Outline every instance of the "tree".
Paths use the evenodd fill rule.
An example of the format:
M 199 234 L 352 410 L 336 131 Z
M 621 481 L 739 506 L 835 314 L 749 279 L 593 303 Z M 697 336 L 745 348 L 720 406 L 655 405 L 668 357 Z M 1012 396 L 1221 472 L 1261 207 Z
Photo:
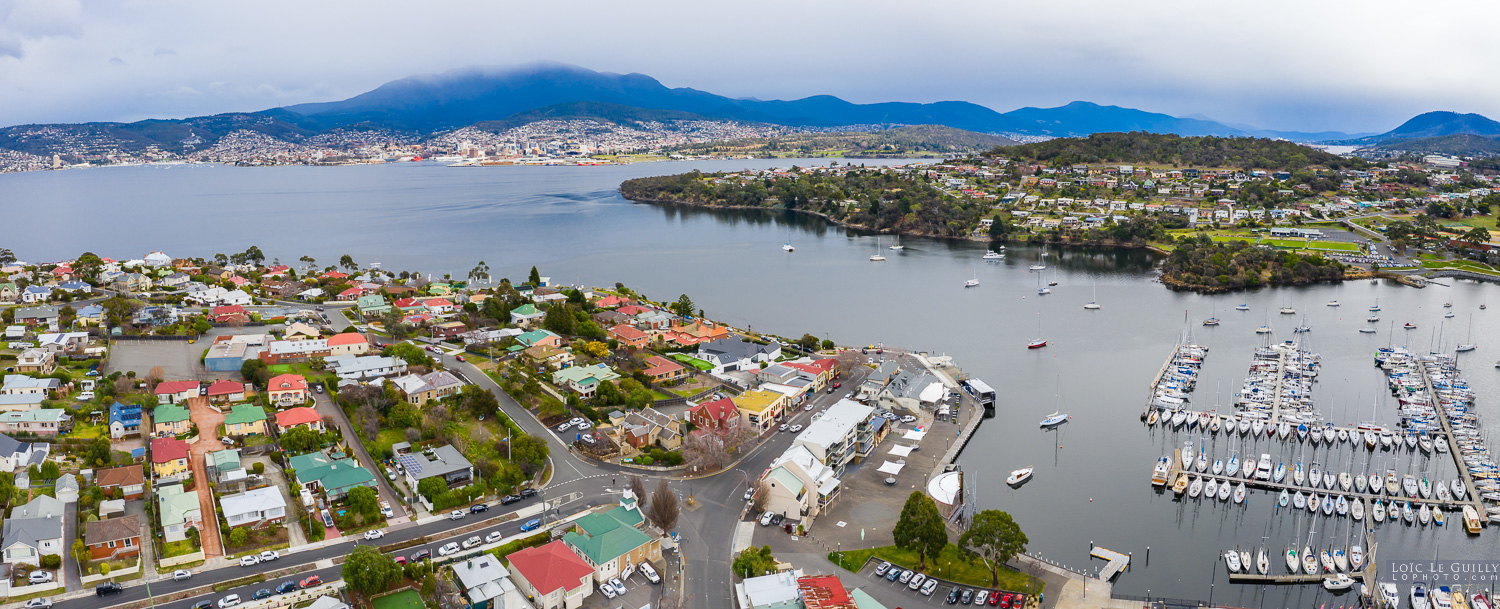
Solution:
M 447 483 L 442 477 L 430 477 L 419 481 L 417 492 L 430 501 L 449 490 Z
M 633 494 L 639 504 L 646 503 L 647 496 L 643 480 L 637 475 L 632 475 L 629 482 L 629 487 Z
M 684 463 L 698 471 L 712 471 L 724 467 L 733 460 L 725 447 L 724 439 L 706 434 L 690 435 L 684 440 L 681 451 L 684 456 Z
M 382 553 L 374 546 L 357 545 L 344 561 L 342 568 L 342 577 L 348 586 L 360 594 L 367 596 L 383 592 L 387 587 L 401 578 L 402 574 L 401 569 L 390 556 Z
M 228 539 L 231 546 L 242 547 L 248 542 L 248 534 L 245 527 L 237 527 L 232 529 Z
M 368 518 L 372 518 L 379 512 L 378 496 L 374 489 L 366 486 L 357 486 L 349 491 L 346 496 L 346 501 L 349 507 Z
M 944 547 L 948 545 L 947 533 L 943 520 L 931 498 L 919 491 L 914 491 L 910 495 L 892 532 L 895 544 L 899 548 L 917 553 L 919 557 L 919 570 L 925 568 L 926 559 L 937 557 Z
M 246 359 L 242 364 L 240 372 L 244 381 L 263 387 L 267 384 L 270 378 L 270 373 L 266 364 L 261 359 Z
M 548 307 L 544 316 L 543 327 L 547 330 L 563 336 L 569 336 L 575 334 L 577 322 L 570 309 L 565 304 L 557 303 Z
M 583 345 L 583 350 L 590 355 L 600 358 L 605 357 L 609 355 L 609 349 L 607 344 L 599 341 L 589 341 Z
M 959 538 L 958 545 L 965 550 L 983 556 L 992 575 L 992 586 L 998 586 L 998 574 L 1000 566 L 1024 551 L 1028 540 L 1026 536 L 1008 513 L 1000 510 L 986 509 L 976 514 L 966 531 Z
M 671 304 L 669 308 L 680 316 L 685 317 L 691 317 L 697 310 L 691 298 L 685 294 L 681 294 L 677 300 Z
M 243 257 L 246 261 L 258 266 L 263 262 L 266 256 L 264 254 L 257 246 L 252 245 L 243 253 Z
M 43 480 L 56 480 L 61 474 L 59 465 L 55 461 L 50 460 L 43 462 L 40 472 Z
M 322 446 L 323 442 L 322 434 L 308 427 L 299 425 L 282 433 L 277 441 L 280 446 L 291 453 L 299 454 L 316 450 Z
M 0 248 L 0 265 L 9 265 L 15 262 L 16 258 L 12 250 L 5 248 Z
M 468 277 L 471 282 L 482 283 L 487 283 L 490 277 L 488 265 L 482 260 L 473 268 L 469 272 Z
M 735 575 L 744 578 L 757 577 L 771 574 L 776 572 L 776 563 L 769 545 L 758 547 L 753 546 L 744 550 L 734 559 L 732 568 Z
M 809 352 L 817 350 L 821 341 L 811 334 L 805 334 L 794 343 L 805 351 L 809 351 Z
M 1475 227 L 1464 233 L 1463 240 L 1476 247 L 1490 240 L 1490 234 L 1487 229 L 1480 227 Z
M 528 283 L 535 287 L 540 285 L 541 281 L 538 269 L 533 265 L 528 276 Z
M 522 470 L 529 475 L 539 470 L 542 464 L 548 457 L 550 449 L 544 438 L 528 435 L 521 435 L 511 438 L 511 461 L 522 466 Z
M 494 394 L 476 385 L 465 385 L 459 394 L 458 401 L 460 406 L 477 416 L 489 416 L 499 412 L 498 400 Z
M 312 271 L 316 269 L 316 262 L 314 258 L 310 256 L 304 255 L 299 258 L 299 261 L 303 263 L 308 271 Z
M 98 256 L 92 252 L 83 252 L 74 262 L 72 267 L 75 274 L 87 280 L 92 281 L 96 279 L 104 261 Z
M 347 270 L 351 271 L 357 268 L 357 265 L 352 257 L 348 254 L 343 254 L 339 260 L 339 265 Z
M 659 480 L 658 484 L 652 495 L 651 500 L 645 514 L 646 518 L 661 531 L 669 532 L 675 528 L 680 514 L 677 496 L 670 489 L 667 480 L 664 478 Z

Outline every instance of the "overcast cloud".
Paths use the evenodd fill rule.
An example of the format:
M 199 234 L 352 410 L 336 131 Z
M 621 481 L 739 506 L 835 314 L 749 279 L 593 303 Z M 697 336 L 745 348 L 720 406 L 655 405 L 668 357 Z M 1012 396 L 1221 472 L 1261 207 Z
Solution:
M 690 87 L 730 96 L 787 99 L 827 93 L 857 102 L 967 100 L 1001 111 L 1084 100 L 1274 129 L 1383 131 L 1422 111 L 1451 110 L 1500 117 L 1500 49 L 1490 33 L 1500 9 L 1490 2 L 1282 1 L 1255 2 L 934 0 L 930 1 L 564 2 L 203 1 L 0 0 L 0 124 L 172 118 L 347 98 L 393 79 L 461 67 L 554 60 L 602 71 L 646 73 L 673 87 Z

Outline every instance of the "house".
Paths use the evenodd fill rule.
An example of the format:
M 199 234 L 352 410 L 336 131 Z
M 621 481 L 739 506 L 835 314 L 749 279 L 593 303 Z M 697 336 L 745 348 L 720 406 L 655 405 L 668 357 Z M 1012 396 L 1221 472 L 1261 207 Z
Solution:
M 516 336 L 516 340 L 521 346 L 526 347 L 541 345 L 552 346 L 556 347 L 561 346 L 562 341 L 560 336 L 547 330 L 533 330 Z
M 426 307 L 422 302 L 414 298 L 407 297 L 395 300 L 393 304 L 395 308 L 404 314 L 419 313 L 426 312 Z
M 629 412 L 617 427 L 620 442 L 638 449 L 646 449 L 657 444 L 668 451 L 680 447 L 682 439 L 679 421 L 650 407 L 641 410 Z
M 312 407 L 293 407 L 276 413 L 276 422 L 279 433 L 284 433 L 293 427 L 304 426 L 315 431 L 321 432 L 326 431 L 326 427 L 321 417 Z
M 574 528 L 563 536 L 562 541 L 594 569 L 595 582 L 603 582 L 619 575 L 626 565 L 634 565 L 644 560 L 655 561 L 661 559 L 661 540 L 646 534 L 638 528 L 644 521 L 634 497 L 627 492 L 621 500 L 621 505 L 602 513 L 592 513 L 579 518 L 574 523 Z
M 570 366 L 575 360 L 575 356 L 569 351 L 546 345 L 537 345 L 524 350 L 522 354 L 537 364 L 546 366 L 553 371 Z
M 423 375 L 409 374 L 389 380 L 405 397 L 409 403 L 420 406 L 425 406 L 427 402 L 438 400 L 459 393 L 464 383 L 451 373 L 444 370 L 440 370 Z
M 243 466 L 239 449 L 227 449 L 210 452 L 204 455 L 206 474 L 210 480 L 221 484 L 245 479 L 247 474 Z
M 15 283 L 11 282 L 0 282 L 0 304 L 15 304 L 19 297 L 20 291 Z
M 240 404 L 234 406 L 227 416 L 224 423 L 226 436 L 241 437 L 249 435 L 267 435 L 266 418 L 265 410 L 261 406 L 250 404 Z
M 189 471 L 190 446 L 187 442 L 173 438 L 153 438 L 150 445 L 153 474 L 158 477 L 173 477 L 185 474 Z
M 511 574 L 493 554 L 481 554 L 471 558 L 451 563 L 450 566 L 467 602 L 468 609 L 518 609 L 529 606 L 515 584 L 511 581 Z
M 124 499 L 138 499 L 142 497 L 144 490 L 144 470 L 141 465 L 137 464 L 96 471 L 94 485 L 106 491 L 115 490 L 114 497 Z
M 839 495 L 840 481 L 831 468 L 821 462 L 806 447 L 798 445 L 790 448 L 774 461 L 762 477 L 761 486 L 766 494 L 763 498 L 766 510 L 783 515 L 793 523 L 811 527 L 816 519 Z
M 39 348 L 28 348 L 17 356 L 17 362 L 14 368 L 16 372 L 27 373 L 50 374 L 56 369 L 54 352 Z
M 143 274 L 137 273 L 126 273 L 115 279 L 114 285 L 127 292 L 143 292 L 151 289 L 153 282 L 151 278 Z
M 59 308 L 54 306 L 38 306 L 36 307 L 25 307 L 14 309 L 14 317 L 15 323 L 30 327 L 46 326 L 55 328 L 58 324 Z
M 89 334 L 85 332 L 68 332 L 64 333 L 44 333 L 37 336 L 38 347 L 57 354 L 75 354 L 83 352 L 88 345 Z
M 632 304 L 632 300 L 628 298 L 612 294 L 610 294 L 594 302 L 597 308 L 612 308 Z
M 13 434 L 32 434 L 42 436 L 54 436 L 70 430 L 72 426 L 72 418 L 64 409 L 39 409 L 37 410 L 0 412 L 0 433 Z
M 153 434 L 159 437 L 166 436 L 175 436 L 184 434 L 191 430 L 193 424 L 190 419 L 189 411 L 184 406 L 173 404 L 163 404 L 155 408 L 152 414 Z
M 212 403 L 236 402 L 245 400 L 245 392 L 244 385 L 238 382 L 220 379 L 213 382 L 207 387 L 207 396 Z
M 39 465 L 45 461 L 50 452 L 51 444 L 43 442 L 35 443 L 21 442 L 8 435 L 0 435 L 0 470 L 13 473 L 26 470 L 31 465 Z
M 270 402 L 277 407 L 284 407 L 295 404 L 306 403 L 308 395 L 308 389 L 307 382 L 303 376 L 298 374 L 283 374 L 274 377 L 269 380 L 267 387 Z
M 646 359 L 644 373 L 654 383 L 658 383 L 676 380 L 689 377 L 690 375 L 685 367 L 669 359 L 659 356 L 651 356 Z
M 531 599 L 538 609 L 577 609 L 592 592 L 594 569 L 559 539 L 541 546 L 523 549 L 505 556 L 505 560 L 510 564 L 513 581 L 520 592 Z
M 101 324 L 104 316 L 104 310 L 102 306 L 97 304 L 90 304 L 82 307 L 77 310 L 76 317 L 77 322 L 84 325 L 91 325 L 96 326 Z
M 42 555 L 63 555 L 66 549 L 64 545 L 64 523 L 65 505 L 62 501 L 46 495 L 39 495 L 28 503 L 13 508 L 10 515 L 3 523 L 3 539 L 0 543 L 4 564 L 26 564 L 39 567 Z
M 160 404 L 178 404 L 183 403 L 189 398 L 199 396 L 200 388 L 200 383 L 196 381 L 164 381 L 157 384 L 154 392 L 158 399 Z
M 429 478 L 442 477 L 450 488 L 456 488 L 470 484 L 473 479 L 473 466 L 459 451 L 449 444 L 415 453 L 397 451 L 396 460 L 404 466 L 406 480 L 409 488 L 417 489 L 421 481 Z M 394 450 L 406 443 L 400 443 L 392 446 Z
M 483 329 L 471 331 L 463 335 L 463 339 L 466 346 L 489 345 L 500 342 L 506 338 L 520 335 L 523 331 L 513 328 L 502 328 L 498 329 Z
M 260 359 L 268 365 L 272 365 L 284 363 L 297 363 L 306 362 L 315 357 L 326 357 L 331 355 L 325 339 L 303 339 L 301 340 L 292 340 L 274 341 L 270 343 L 267 349 L 260 354 Z
M 391 306 L 384 296 L 377 294 L 368 294 L 358 298 L 356 302 L 356 306 L 361 314 L 367 316 L 383 316 L 391 311 Z
M 289 468 L 294 471 L 298 484 L 310 491 L 321 491 L 331 500 L 337 501 L 346 496 L 349 491 L 358 486 L 377 488 L 377 480 L 374 474 L 351 459 L 340 453 L 313 452 L 291 457 L 288 461 Z
M 21 291 L 20 302 L 30 304 L 43 303 L 50 299 L 53 291 L 50 287 L 41 285 L 29 285 Z
M 462 335 L 468 331 L 468 327 L 462 321 L 448 321 L 435 324 L 432 328 L 433 337 L 443 340 L 449 340 Z
M 139 515 L 128 515 L 122 517 L 90 521 L 85 524 L 84 542 L 89 548 L 90 557 L 95 560 L 136 558 L 139 554 L 141 545 L 141 524 Z
M 49 395 L 42 393 L 20 393 L 10 394 L 0 393 L 0 411 L 28 411 L 40 409 L 43 401 Z
M 747 578 L 734 585 L 739 609 L 805 609 L 801 601 L 801 593 L 796 582 L 802 575 L 803 571 L 795 569 L 762 576 Z
M 810 381 L 810 386 L 813 391 L 822 390 L 833 377 L 838 363 L 836 359 L 827 358 L 806 362 L 789 362 L 782 365 L 797 370 L 798 376 Z
M 687 411 L 688 420 L 697 428 L 719 434 L 729 433 L 739 429 L 741 420 L 740 411 L 734 402 L 727 398 L 700 403 Z
M 629 325 L 615 325 L 609 329 L 609 335 L 618 341 L 621 345 L 633 348 L 643 348 L 649 343 L 650 335 L 643 331 Z
M 142 421 L 142 408 L 137 405 L 126 405 L 117 401 L 109 408 L 109 421 L 110 437 L 116 439 L 139 434 Z
M 329 367 L 341 380 L 358 381 L 403 374 L 405 373 L 407 366 L 406 362 L 400 358 L 380 356 L 365 356 L 344 355 L 327 358 L 326 362 Z
M 722 373 L 726 371 L 747 370 L 758 367 L 759 362 L 771 362 L 781 358 L 780 344 L 775 342 L 763 345 L 745 340 L 727 338 L 699 344 L 696 357 L 714 365 L 713 373 Z
M 235 334 L 217 336 L 204 357 L 204 365 L 208 370 L 218 372 L 238 372 L 246 359 L 256 359 L 269 343 L 269 337 L 265 334 Z
M 802 604 L 808 609 L 860 609 L 854 599 L 844 587 L 837 575 L 821 575 L 799 577 L 797 582 Z
M 286 501 L 278 486 L 271 485 L 221 497 L 220 504 L 225 520 L 230 527 L 247 526 L 256 527 L 283 522 L 286 516 Z
M 238 289 L 224 293 L 217 302 L 224 305 L 234 305 L 245 306 L 253 304 L 253 298 L 247 293 L 242 290 Z
M 669 329 L 672 322 L 676 319 L 674 315 L 662 311 L 654 310 L 650 310 L 636 316 L 636 324 L 647 330 L 656 331 L 665 331 Z
M 785 406 L 785 395 L 777 392 L 766 390 L 755 390 L 730 398 L 739 410 L 743 419 L 741 424 L 758 431 L 768 429 L 772 426 L 783 411 Z
M 159 516 L 165 541 L 170 542 L 181 541 L 187 538 L 186 530 L 190 528 L 200 529 L 203 517 L 198 493 L 186 491 L 180 484 L 170 484 L 155 487 L 157 495 Z
M 875 409 L 846 398 L 825 409 L 821 418 L 809 424 L 794 440 L 794 446 L 802 446 L 808 449 L 819 461 L 833 470 L 836 476 L 842 476 L 845 467 L 858 456 L 868 456 L 873 450 L 873 428 L 870 423 Z
M 520 306 L 510 311 L 512 324 L 522 327 L 528 327 L 533 323 L 545 317 L 545 313 L 532 304 L 528 303 Z
M 175 289 L 179 289 L 186 285 L 191 280 L 190 276 L 184 273 L 176 272 L 168 275 L 157 281 L 158 285 L 163 288 Z
M 359 356 L 368 354 L 370 349 L 369 341 L 364 335 L 352 332 L 347 332 L 334 335 L 326 340 L 327 348 L 330 356 L 350 355 Z
M 601 363 L 590 366 L 574 366 L 554 372 L 552 379 L 554 384 L 565 386 L 585 398 L 592 397 L 598 388 L 599 383 L 617 379 L 621 376 L 611 369 L 606 364 Z
M 292 341 L 317 339 L 320 335 L 318 329 L 306 323 L 298 321 L 294 322 L 287 326 L 283 334 L 283 339 Z
M 204 288 L 195 290 L 194 288 L 196 284 L 189 284 L 183 287 L 188 293 L 185 298 L 190 302 L 205 306 L 220 304 L 223 296 L 229 292 L 224 288 L 216 286 L 210 287 L 196 286 Z
M 243 324 L 251 321 L 251 314 L 240 305 L 222 305 L 211 308 L 209 317 L 212 322 L 222 324 Z

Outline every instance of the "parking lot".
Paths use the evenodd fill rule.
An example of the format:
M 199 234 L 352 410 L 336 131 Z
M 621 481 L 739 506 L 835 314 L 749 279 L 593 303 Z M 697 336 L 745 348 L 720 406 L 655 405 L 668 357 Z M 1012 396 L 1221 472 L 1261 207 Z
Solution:
M 644 575 L 637 571 L 633 571 L 628 577 L 618 578 L 627 591 L 623 594 L 608 598 L 597 585 L 593 593 L 583 603 L 583 607 L 613 608 L 620 607 L 628 608 L 656 606 L 660 584 L 651 584 Z M 653 567 L 659 575 L 662 571 L 662 565 L 658 564 Z
M 934 579 L 896 567 L 883 568 L 884 562 L 872 561 L 856 574 L 867 580 L 870 585 L 862 587 L 874 597 L 877 590 L 884 592 L 883 597 L 892 597 L 897 602 L 910 604 L 914 598 L 926 604 L 937 605 L 951 604 L 996 606 L 1003 608 L 1024 606 L 1025 595 L 1019 593 L 961 586 L 945 581 Z M 923 582 L 913 589 L 910 581 L 921 577 Z
M 107 362 L 102 372 L 106 374 L 116 371 L 126 372 L 134 371 L 138 378 L 145 378 L 153 367 L 161 366 L 164 380 L 212 380 L 225 377 L 226 373 L 209 371 L 202 366 L 200 359 L 216 337 L 221 335 L 238 334 L 265 333 L 280 326 L 263 326 L 252 328 L 215 328 L 190 344 L 187 340 L 143 340 L 117 339 L 112 342 Z

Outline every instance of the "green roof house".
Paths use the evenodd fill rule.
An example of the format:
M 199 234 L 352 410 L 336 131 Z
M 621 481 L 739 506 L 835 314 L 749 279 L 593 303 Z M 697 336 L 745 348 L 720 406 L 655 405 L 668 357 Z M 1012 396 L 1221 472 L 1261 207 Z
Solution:
M 514 324 L 520 326 L 527 326 L 534 322 L 543 318 L 545 314 L 532 304 L 528 303 L 511 310 L 511 319 Z
M 553 332 L 544 330 L 534 330 L 523 333 L 516 337 L 517 343 L 526 347 L 538 345 L 557 346 L 561 346 L 561 337 Z
M 356 486 L 376 487 L 375 475 L 341 453 L 324 454 L 318 451 L 292 457 L 288 461 L 289 468 L 293 470 L 298 483 L 312 491 L 321 490 L 332 500 L 337 500 L 342 498 Z
M 362 296 L 357 299 L 357 306 L 361 314 L 368 315 L 382 315 L 391 311 L 391 306 L 382 295 L 376 294 Z
M 617 576 L 625 565 L 638 563 L 643 560 L 659 560 L 661 556 L 660 538 L 654 538 L 637 528 L 643 524 L 644 520 L 633 497 L 626 496 L 621 505 L 606 512 L 590 514 L 580 518 L 574 522 L 574 530 L 563 535 L 563 542 L 595 569 L 596 581 L 603 581 Z
M 153 432 L 158 435 L 165 434 L 178 435 L 188 432 L 192 427 L 188 409 L 178 404 L 164 404 L 156 407 L 152 413 Z
M 187 538 L 186 529 L 201 527 L 202 515 L 198 493 L 185 491 L 180 484 L 171 484 L 157 487 L 157 495 L 161 519 L 165 540 L 169 542 L 181 541 Z
M 556 371 L 553 375 L 553 382 L 558 385 L 566 387 L 586 398 L 593 396 L 601 382 L 619 379 L 620 375 L 605 364 L 601 363 L 590 366 L 575 366 Z
M 230 413 L 226 416 L 225 425 L 226 434 L 232 436 L 259 435 L 267 435 L 266 425 L 267 415 L 261 406 L 249 404 L 241 404 L 233 407 Z

